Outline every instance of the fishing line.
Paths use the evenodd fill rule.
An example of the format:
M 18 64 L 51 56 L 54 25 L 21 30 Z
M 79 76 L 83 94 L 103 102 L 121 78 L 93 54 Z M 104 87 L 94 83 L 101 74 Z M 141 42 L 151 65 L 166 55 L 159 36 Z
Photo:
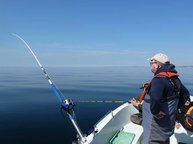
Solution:
M 120 103 L 120 104 L 128 102 L 128 101 L 114 100 L 115 101 L 111 100 L 77 100 L 77 102 L 82 103 Z

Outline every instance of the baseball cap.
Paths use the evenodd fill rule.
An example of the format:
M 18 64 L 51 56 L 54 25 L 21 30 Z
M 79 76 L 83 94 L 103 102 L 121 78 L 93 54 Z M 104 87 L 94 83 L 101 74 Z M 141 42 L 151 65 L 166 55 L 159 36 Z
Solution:
M 159 54 L 156 54 L 152 57 L 147 60 L 151 61 L 155 60 L 162 63 L 170 62 L 169 57 L 165 54 L 161 53 L 157 53 Z

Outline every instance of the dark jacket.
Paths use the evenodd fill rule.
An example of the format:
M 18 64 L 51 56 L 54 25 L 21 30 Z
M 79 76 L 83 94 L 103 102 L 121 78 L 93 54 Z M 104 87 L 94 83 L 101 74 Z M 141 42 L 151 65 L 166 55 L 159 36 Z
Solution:
M 181 103 L 184 103 L 185 99 L 189 97 L 189 93 L 187 89 L 180 83 L 179 93 L 180 98 L 175 97 L 171 99 L 168 99 L 168 97 L 175 95 L 176 90 L 172 84 L 167 77 L 161 76 L 157 76 L 153 78 L 151 85 L 149 89 L 148 95 L 145 96 L 143 104 L 143 122 L 144 134 L 143 138 L 144 144 L 148 144 L 156 141 L 162 143 L 167 143 L 165 142 L 169 140 L 169 137 L 173 134 L 175 125 L 177 109 L 179 103 L 179 99 L 184 101 Z M 166 64 L 159 68 L 155 74 L 156 75 L 161 72 L 170 72 L 177 73 L 176 69 L 175 71 L 175 66 L 171 64 Z M 163 118 L 159 119 L 158 119 L 154 116 L 160 112 L 160 111 L 164 112 L 166 114 Z
M 172 96 L 175 90 L 174 86 L 172 85 L 166 77 L 155 77 L 152 81 L 152 85 L 149 91 L 149 95 L 151 96 L 151 110 L 152 114 L 156 114 L 160 112 L 158 111 L 164 111 L 165 108 L 168 108 L 163 105 L 163 104 L 167 98 L 167 97 Z M 181 82 L 181 84 L 180 95 L 178 107 L 181 107 L 188 99 L 190 95 L 189 92 Z M 160 68 L 155 74 L 156 75 L 161 72 L 172 72 L 177 73 L 176 69 L 175 71 L 175 66 L 171 64 L 166 64 Z

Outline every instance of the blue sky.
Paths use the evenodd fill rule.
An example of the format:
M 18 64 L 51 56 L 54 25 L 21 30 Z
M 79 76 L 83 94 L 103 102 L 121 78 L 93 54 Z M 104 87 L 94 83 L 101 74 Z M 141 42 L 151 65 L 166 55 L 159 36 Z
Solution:
M 156 53 L 161 52 L 166 53 L 170 58 L 172 63 L 179 65 L 193 65 L 193 0 L 103 0 L 1 0 L 0 9 L 0 66 L 34 66 L 36 63 L 27 49 L 17 38 L 12 36 L 11 33 L 15 33 L 21 36 L 30 46 L 36 53 L 43 65 L 48 66 L 149 66 L 147 59 Z

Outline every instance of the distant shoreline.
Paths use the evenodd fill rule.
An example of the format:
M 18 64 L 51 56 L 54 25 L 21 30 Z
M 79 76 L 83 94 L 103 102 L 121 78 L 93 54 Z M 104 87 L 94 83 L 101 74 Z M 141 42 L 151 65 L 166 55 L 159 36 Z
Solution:
M 181 66 L 178 67 L 185 68 L 193 68 L 193 65 L 183 65 Z

